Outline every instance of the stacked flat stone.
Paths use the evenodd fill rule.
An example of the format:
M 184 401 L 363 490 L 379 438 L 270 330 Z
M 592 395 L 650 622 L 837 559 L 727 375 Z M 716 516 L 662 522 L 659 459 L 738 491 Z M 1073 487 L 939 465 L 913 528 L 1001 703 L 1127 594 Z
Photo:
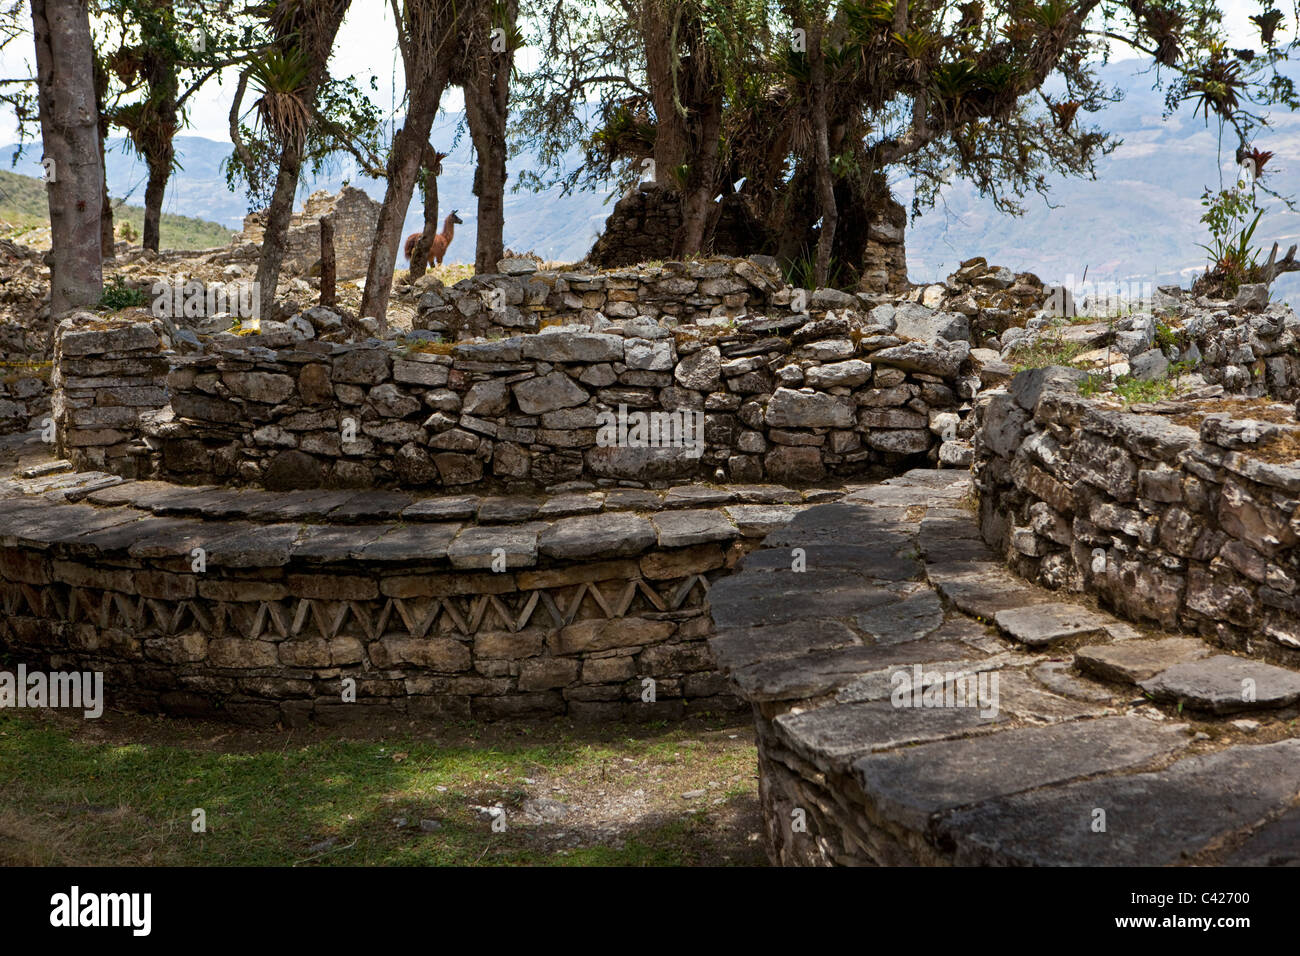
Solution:
M 185 487 L 67 471 L 67 463 L 56 463 L 0 485 L 0 588 L 7 612 L 0 621 L 0 646 L 27 661 L 104 672 L 110 704 L 175 714 L 227 718 L 252 724 L 363 721 L 382 715 L 498 717 L 564 715 L 590 720 L 667 719 L 736 707 L 708 652 L 707 589 L 752 545 L 809 503 L 841 494 L 826 488 L 813 495 L 776 487 L 675 488 L 663 493 L 611 491 L 550 498 L 424 498 L 375 491 L 257 492 Z M 354 682 L 355 702 L 345 700 L 344 682 Z
M 162 323 L 141 313 L 108 320 L 90 313 L 76 313 L 63 321 L 56 331 L 52 406 L 58 454 L 84 468 L 109 470 L 119 475 L 136 476 L 146 450 L 141 440 L 143 418 L 167 405 L 166 383 L 170 343 Z
M 862 316 L 856 296 L 823 289 L 809 303 L 823 314 L 742 320 L 730 328 L 667 329 L 650 319 L 632 318 L 609 323 L 599 332 L 563 325 L 532 334 L 438 349 L 379 341 L 351 344 L 298 340 L 288 334 L 212 336 L 203 351 L 160 358 L 171 364 L 166 396 L 153 390 L 157 413 L 126 436 L 127 415 L 114 415 L 114 433 L 70 436 L 61 446 L 76 465 L 114 470 L 123 456 L 79 451 L 136 436 L 148 442 L 150 474 L 182 482 L 260 482 L 276 490 L 327 485 L 461 488 L 481 484 L 552 487 L 572 482 L 644 485 L 693 478 L 806 484 L 913 461 L 965 465 L 962 413 L 976 389 L 962 317 L 883 305 Z M 601 438 L 602 415 L 620 411 L 638 414 L 690 413 L 703 419 L 702 442 L 696 447 L 634 447 Z M 140 369 L 137 353 L 115 351 L 115 338 L 76 338 L 69 323 L 59 360 L 85 364 L 96 347 L 96 369 L 124 362 L 128 374 Z M 76 401 L 95 401 L 81 382 Z M 139 343 L 156 338 L 151 329 L 139 332 Z
M 752 704 L 758 738 L 761 811 L 768 856 L 780 865 L 1296 865 L 1300 744 L 1294 732 L 1300 672 L 1219 652 L 1198 639 L 1143 635 L 1122 620 L 1030 585 L 1007 571 L 964 506 L 970 482 L 953 472 L 915 471 L 802 512 L 750 554 L 710 592 L 714 657 L 738 693 Z M 989 693 L 975 700 L 956 691 L 981 679 Z M 791 563 L 795 547 L 806 561 Z
M 1220 399 L 1171 401 L 1127 410 L 1077 395 L 1075 370 L 1048 369 L 1022 373 L 1004 390 L 985 392 L 977 409 L 976 476 L 984 535 L 1005 553 L 1013 569 L 1052 588 L 1092 593 L 1130 619 L 1177 627 L 1206 636 L 1220 646 L 1292 665 L 1300 664 L 1299 554 L 1300 462 L 1296 449 L 1300 434 L 1292 405 L 1241 405 Z

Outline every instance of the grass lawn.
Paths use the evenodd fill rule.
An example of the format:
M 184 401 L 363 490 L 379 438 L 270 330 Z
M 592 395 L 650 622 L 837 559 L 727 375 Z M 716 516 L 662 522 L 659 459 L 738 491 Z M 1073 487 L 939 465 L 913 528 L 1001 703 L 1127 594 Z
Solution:
M 756 756 L 748 717 L 697 719 L 677 725 L 586 726 L 563 720 L 477 724 L 392 724 L 363 731 L 250 731 L 226 725 L 111 713 L 92 721 L 50 712 L 0 711 L 0 865 L 763 865 L 756 787 Z M 499 804 L 505 811 L 505 832 L 494 832 L 490 808 Z M 206 833 L 192 832 L 192 810 L 206 812 Z

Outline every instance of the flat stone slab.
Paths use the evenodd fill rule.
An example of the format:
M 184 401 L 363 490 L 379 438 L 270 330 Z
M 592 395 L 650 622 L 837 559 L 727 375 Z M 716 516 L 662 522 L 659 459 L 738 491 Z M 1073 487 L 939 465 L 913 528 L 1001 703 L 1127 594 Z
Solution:
M 148 528 L 144 522 L 135 522 L 133 539 L 123 547 L 132 557 L 146 559 L 190 558 L 194 548 L 209 549 L 213 541 L 230 533 L 230 529 L 222 524 L 207 523 L 197 519 L 169 518 L 155 518 L 160 524 Z M 124 525 L 112 530 L 124 530 L 133 526 Z M 103 540 L 94 535 L 88 535 L 87 539 Z
M 291 559 L 314 563 L 327 563 L 350 560 L 354 551 L 359 551 L 391 530 L 392 525 L 355 525 L 343 526 L 318 525 L 305 527 L 291 551 Z
M 109 506 L 127 504 L 138 507 L 137 502 L 147 500 L 149 496 L 174 490 L 177 486 L 166 482 L 150 481 L 128 481 L 118 485 L 92 493 L 87 499 L 92 504 Z
M 1106 687 L 1070 673 L 1070 662 L 1058 660 L 1048 660 L 1031 669 L 1032 676 L 1050 691 L 1064 697 L 1093 702 L 1112 702 L 1115 696 Z
M 605 504 L 605 511 L 625 510 L 642 511 L 659 511 L 662 507 L 662 497 L 654 491 L 635 489 L 612 489 L 606 493 Z
M 392 527 L 387 533 L 352 550 L 352 556 L 359 560 L 386 562 L 437 562 L 445 559 L 450 545 L 462 527 L 459 523 L 421 523 Z
M 922 641 L 901 645 L 853 645 L 813 651 L 793 659 L 766 660 L 731 671 L 730 678 L 749 700 L 766 701 L 805 699 L 826 695 L 839 691 L 875 674 L 883 674 L 882 668 L 952 660 L 971 651 L 965 645 L 928 641 Z M 884 696 L 888 696 L 890 688 L 886 675 Z M 862 699 L 881 699 L 877 696 Z
M 138 512 L 126 507 L 100 508 L 82 505 L 67 505 L 57 508 L 48 507 L 29 512 L 25 521 L 8 521 L 4 538 L 6 542 L 43 550 L 52 548 L 59 550 L 59 543 L 93 532 L 129 524 L 140 517 Z
M 1188 745 L 1185 725 L 1154 722 L 1136 717 L 1113 717 L 1045 726 L 1014 728 L 976 738 L 923 744 L 894 752 L 873 754 L 855 761 L 853 770 L 870 800 L 885 816 L 918 830 L 928 829 L 932 816 L 995 798 L 1146 763 Z
M 1044 603 L 1036 605 L 999 611 L 994 616 L 995 623 L 1004 634 L 1017 642 L 1031 646 L 1044 646 L 1072 638 L 1104 636 L 1107 619 L 1082 606 L 1064 603 Z
M 520 496 L 505 496 L 503 497 L 490 497 L 481 499 L 477 516 L 479 521 L 485 523 L 510 523 L 528 520 L 537 514 L 542 502 Z
M 716 663 L 724 671 L 753 665 L 757 662 L 770 663 L 820 650 L 827 650 L 861 643 L 859 636 L 843 622 L 823 619 L 754 627 L 730 627 L 720 629 L 710 643 Z
M 670 488 L 663 498 L 663 507 L 668 509 L 689 508 L 698 508 L 717 505 L 725 505 L 737 500 L 735 492 L 729 489 L 700 485 L 684 485 Z
M 1001 611 L 1024 608 L 1050 602 L 1051 598 L 1042 592 L 1032 588 L 1014 576 L 999 563 L 989 560 L 960 565 L 942 566 L 927 566 L 926 571 L 930 583 L 935 586 L 942 596 L 964 613 L 990 621 Z
M 754 504 L 792 504 L 801 502 L 803 498 L 799 491 L 780 485 L 734 485 L 729 487 L 739 502 Z
M 925 637 L 937 629 L 944 621 L 944 608 L 938 595 L 931 589 L 926 587 L 893 603 L 882 605 L 856 616 L 854 624 L 874 637 L 877 642 L 884 644 L 900 643 L 918 640 Z
M 1208 657 L 1213 650 L 1198 638 L 1168 638 L 1159 640 L 1133 640 L 1107 645 L 1090 645 L 1075 651 L 1075 661 L 1081 671 L 1105 680 L 1121 683 L 1137 684 L 1176 664 Z
M 563 518 L 546 528 L 539 537 L 537 546 L 541 553 L 552 558 L 570 560 L 589 560 L 637 556 L 656 545 L 656 533 L 649 520 L 629 512 Z
M 546 500 L 538 509 L 537 517 L 544 519 L 560 518 L 598 513 L 604 508 L 605 496 L 603 492 L 563 494 Z
M 899 690 L 912 691 L 914 706 L 924 706 L 928 694 L 936 707 L 965 706 L 987 711 L 986 716 L 994 716 L 999 707 L 996 686 L 1001 675 L 994 673 L 1007 663 L 1005 656 L 980 658 L 967 646 L 959 646 L 954 655 L 929 661 L 920 661 L 921 653 L 907 655 L 904 662 L 860 675 L 840 688 L 835 695 L 835 701 L 842 703 L 891 699 L 895 706 L 903 706 L 894 696 Z M 907 648 L 913 645 L 895 645 Z
M 1157 699 L 1178 702 L 1193 709 L 1224 713 L 1283 707 L 1300 700 L 1300 673 L 1263 662 L 1226 655 L 1218 656 L 1176 664 L 1138 685 Z
M 493 569 L 494 559 L 503 571 L 536 566 L 538 552 L 537 542 L 539 533 L 547 527 L 540 523 L 528 523 L 520 525 L 508 525 L 465 528 L 448 547 L 448 557 L 453 567 L 460 569 Z
M 406 493 L 372 490 L 352 495 L 350 499 L 329 512 L 328 517 L 330 521 L 363 523 L 396 518 L 408 507 L 414 503 L 414 497 Z
M 799 511 L 797 507 L 786 505 L 743 504 L 726 507 L 725 512 L 741 534 L 747 537 L 761 537 L 788 524 Z
M 237 507 L 249 518 L 255 520 L 286 521 L 297 520 L 306 521 L 323 519 L 333 510 L 355 496 L 355 492 L 312 489 L 303 491 L 282 493 L 266 492 L 250 501 L 247 493 L 243 493 L 243 503 L 232 502 L 230 513 Z M 209 509 L 205 514 L 210 517 L 219 517 Z
M 886 581 L 917 580 L 923 576 L 923 568 L 913 543 L 904 537 L 887 537 L 877 546 L 808 545 L 799 547 L 802 556 L 796 556 L 794 547 L 766 547 L 745 556 L 740 567 L 744 570 L 790 569 L 798 557 L 808 570 L 847 570 L 860 573 L 871 579 Z
M 847 618 L 898 598 L 891 592 L 874 586 L 863 576 L 846 571 L 812 571 L 800 572 L 774 570 L 726 577 L 713 584 L 709 596 L 711 613 L 716 627 L 758 626 L 827 618 Z
M 1055 723 L 1115 713 L 1105 702 L 1083 700 L 1061 695 L 1047 689 L 1023 670 L 1008 668 L 999 673 L 1000 681 L 997 689 L 1000 707 L 1012 716 L 1037 723 Z
M 796 714 L 784 714 L 774 719 L 774 725 L 786 743 L 807 760 L 824 769 L 846 765 L 858 756 L 874 751 L 988 731 L 1008 719 L 1003 715 L 985 717 L 974 707 L 895 707 L 888 699 L 858 703 L 837 703 Z
M 403 520 L 440 522 L 473 519 L 477 513 L 480 500 L 478 496 L 467 495 L 420 499 L 403 510 L 401 514 Z
M 783 528 L 771 534 L 764 542 L 764 547 L 801 547 L 806 549 L 815 545 L 845 545 L 861 547 L 878 546 L 880 533 L 897 534 L 899 530 L 896 525 L 885 520 L 868 505 L 836 502 L 803 511 Z
M 301 532 L 300 526 L 295 524 L 282 524 L 260 525 L 249 522 L 231 524 L 218 524 L 216 527 L 228 533 L 218 535 L 204 546 L 208 553 L 208 565 L 212 567 L 245 568 L 278 567 L 288 564 L 295 544 Z
M 1240 846 L 1222 860 L 1223 864 L 1231 866 L 1300 866 L 1300 808 L 1292 808 L 1276 819 L 1263 825 Z
M 658 546 L 665 548 L 686 547 L 705 543 L 730 540 L 738 536 L 739 532 L 720 511 L 698 509 L 660 512 L 650 518 L 658 535 Z
M 959 865 L 1063 865 L 1106 866 L 1167 865 L 1184 862 L 1217 837 L 1258 822 L 1273 811 L 1289 806 L 1300 787 L 1300 739 L 1265 745 L 1237 746 L 1206 756 L 1183 758 L 1166 769 L 1147 773 L 1105 777 L 997 799 L 945 816 L 936 828 L 938 840 L 955 848 L 954 861 Z M 1096 811 L 1103 811 L 1105 830 L 1094 829 L 1101 819 Z

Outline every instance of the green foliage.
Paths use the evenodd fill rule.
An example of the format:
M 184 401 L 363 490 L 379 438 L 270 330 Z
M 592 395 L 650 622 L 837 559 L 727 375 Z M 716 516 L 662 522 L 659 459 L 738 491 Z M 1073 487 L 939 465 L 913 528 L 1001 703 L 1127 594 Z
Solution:
M 1176 391 L 1175 383 L 1167 378 L 1152 380 L 1139 380 L 1129 376 L 1120 376 L 1114 383 L 1114 389 L 1119 398 L 1127 404 L 1133 404 L 1155 402 L 1171 397 Z
M 1010 356 L 1014 371 L 1019 372 L 1029 369 L 1055 366 L 1076 367 L 1076 358 L 1088 350 L 1088 346 L 1078 341 L 1065 340 L 1058 335 L 1048 335 L 1037 336 L 1033 342 L 1013 348 Z
M 812 290 L 816 288 L 816 249 L 805 245 L 801 250 L 800 255 L 791 261 L 785 270 L 786 283 L 795 288 Z M 840 288 L 840 284 L 844 281 L 842 265 L 833 255 L 829 263 L 826 287 L 831 288 Z
M 1109 384 L 1109 377 L 1103 373 L 1089 373 L 1086 378 L 1077 385 L 1077 393 L 1083 398 L 1091 398 L 1103 392 Z
M 148 301 L 147 295 L 141 290 L 127 287 L 121 276 L 114 276 L 110 282 L 106 284 L 97 306 L 100 310 L 117 311 L 124 309 L 144 306 Z
M 1207 273 L 1220 288 L 1222 294 L 1234 295 L 1240 285 L 1257 279 L 1259 250 L 1252 245 L 1253 236 L 1264 211 L 1256 206 L 1254 190 L 1239 181 L 1234 188 L 1215 191 L 1207 190 L 1202 194 L 1201 203 L 1205 210 L 1199 220 L 1207 226 L 1212 242 L 1199 244 L 1209 255 L 1210 263 Z

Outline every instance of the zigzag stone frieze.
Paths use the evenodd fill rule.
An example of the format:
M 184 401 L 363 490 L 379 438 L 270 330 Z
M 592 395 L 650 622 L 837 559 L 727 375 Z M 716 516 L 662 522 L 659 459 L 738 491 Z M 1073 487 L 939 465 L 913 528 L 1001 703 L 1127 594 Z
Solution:
M 536 499 L 505 497 L 418 498 L 400 493 L 371 491 L 253 492 L 129 481 L 97 473 L 77 473 L 56 462 L 32 466 L 0 487 L 0 646 L 25 660 L 104 671 L 110 702 L 147 710 L 230 718 L 255 724 L 351 720 L 382 710 L 410 715 L 509 716 L 566 714 L 582 719 L 673 718 L 686 713 L 739 707 L 707 652 L 709 590 L 761 537 L 813 503 L 840 497 L 847 490 L 740 486 L 589 490 Z

